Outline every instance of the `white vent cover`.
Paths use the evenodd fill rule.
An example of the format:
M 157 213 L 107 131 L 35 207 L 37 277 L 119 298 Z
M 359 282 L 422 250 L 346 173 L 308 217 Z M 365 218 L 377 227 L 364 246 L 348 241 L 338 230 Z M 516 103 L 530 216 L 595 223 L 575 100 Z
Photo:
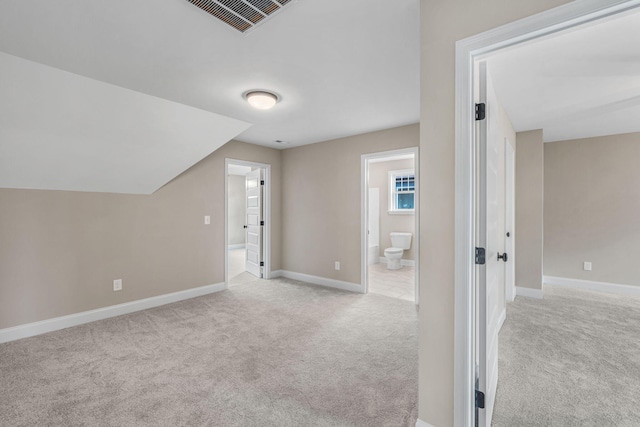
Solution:
M 237 30 L 244 33 L 267 20 L 270 16 L 279 11 L 286 5 L 296 0 L 186 0 L 209 13 Z

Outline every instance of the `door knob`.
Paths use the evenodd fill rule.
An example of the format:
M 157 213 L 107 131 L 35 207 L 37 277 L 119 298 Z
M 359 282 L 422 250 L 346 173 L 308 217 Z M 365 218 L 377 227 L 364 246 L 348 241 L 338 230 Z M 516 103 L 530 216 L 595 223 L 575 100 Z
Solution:
M 246 225 L 244 225 L 243 228 L 246 229 L 249 227 Z
M 507 232 L 506 235 L 508 237 L 510 237 L 510 232 Z
M 497 255 L 498 260 L 502 259 L 505 263 L 506 261 L 507 263 L 508 257 L 506 253 L 504 253 L 501 255 L 498 251 L 498 257 Z

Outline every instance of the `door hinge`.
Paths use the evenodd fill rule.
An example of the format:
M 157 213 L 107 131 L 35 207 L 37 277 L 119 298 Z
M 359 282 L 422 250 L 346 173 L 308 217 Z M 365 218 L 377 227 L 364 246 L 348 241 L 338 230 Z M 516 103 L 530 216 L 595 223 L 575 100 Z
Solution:
M 485 408 L 485 394 L 479 390 L 475 390 L 475 404 L 476 408 L 483 409 Z
M 264 262 L 260 262 L 260 267 L 264 267 Z
M 484 120 L 486 116 L 486 107 L 485 103 L 478 103 L 476 104 L 475 105 L 475 120 L 479 121 L 480 120 Z
M 265 185 L 265 181 L 263 180 L 261 180 L 260 183 L 260 185 Z
M 477 247 L 475 249 L 475 264 L 482 265 L 486 264 L 485 263 L 485 255 L 486 253 L 485 248 Z
M 260 226 L 264 226 L 264 224 L 265 226 L 264 221 L 260 221 Z

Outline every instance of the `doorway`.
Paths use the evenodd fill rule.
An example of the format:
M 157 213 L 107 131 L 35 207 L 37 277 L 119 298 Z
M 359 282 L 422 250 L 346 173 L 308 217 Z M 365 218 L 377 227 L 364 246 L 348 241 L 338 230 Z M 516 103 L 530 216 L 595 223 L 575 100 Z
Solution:
M 229 286 L 270 278 L 270 165 L 233 159 L 225 159 L 225 283 Z
M 456 110 L 458 117 L 456 129 L 456 252 L 455 351 L 457 355 L 455 366 L 454 402 L 456 425 L 472 426 L 474 422 L 473 414 L 477 402 L 490 402 L 493 397 L 483 395 L 492 391 L 482 387 L 476 391 L 474 350 L 482 338 L 483 330 L 492 329 L 486 324 L 493 316 L 477 317 L 477 310 L 482 310 L 482 305 L 487 303 L 487 295 L 478 295 L 475 284 L 475 272 L 480 259 L 488 261 L 499 255 L 486 249 L 488 254 L 479 258 L 477 248 L 477 235 L 487 232 L 487 219 L 477 217 L 476 198 L 483 197 L 482 183 L 477 181 L 478 160 L 486 163 L 486 159 L 477 159 L 474 154 L 474 137 L 476 133 L 476 122 L 473 97 L 474 77 L 473 64 L 484 56 L 504 48 L 574 28 L 579 25 L 603 19 L 638 7 L 640 2 L 635 1 L 601 2 L 603 3 L 574 2 L 461 41 L 457 42 L 456 79 Z M 481 405 L 481 425 L 490 425 L 491 417 Z M 479 273 L 482 281 L 487 281 L 486 269 Z M 486 359 L 486 366 L 492 366 L 495 361 Z M 489 349 L 479 349 L 487 358 Z M 492 380 L 488 376 L 485 380 L 485 388 Z M 478 230 L 479 225 L 485 228 Z
M 362 155 L 362 275 L 365 294 L 369 292 L 418 303 L 418 252 L 419 248 L 418 207 L 418 148 L 405 149 Z

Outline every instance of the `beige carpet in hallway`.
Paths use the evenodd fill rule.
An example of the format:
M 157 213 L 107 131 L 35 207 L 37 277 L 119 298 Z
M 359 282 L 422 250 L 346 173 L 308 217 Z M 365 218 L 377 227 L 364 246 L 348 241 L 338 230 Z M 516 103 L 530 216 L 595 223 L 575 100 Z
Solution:
M 571 289 L 545 285 L 543 301 L 519 297 L 507 306 L 507 319 L 500 334 L 499 379 L 493 427 L 555 426 L 560 427 L 640 427 L 640 298 Z
M 0 345 L 0 426 L 323 426 L 330 427 L 351 426 L 414 426 L 417 414 L 417 312 L 413 303 L 377 295 L 363 295 L 333 290 L 284 279 L 237 284 L 226 291 L 140 312 Z

